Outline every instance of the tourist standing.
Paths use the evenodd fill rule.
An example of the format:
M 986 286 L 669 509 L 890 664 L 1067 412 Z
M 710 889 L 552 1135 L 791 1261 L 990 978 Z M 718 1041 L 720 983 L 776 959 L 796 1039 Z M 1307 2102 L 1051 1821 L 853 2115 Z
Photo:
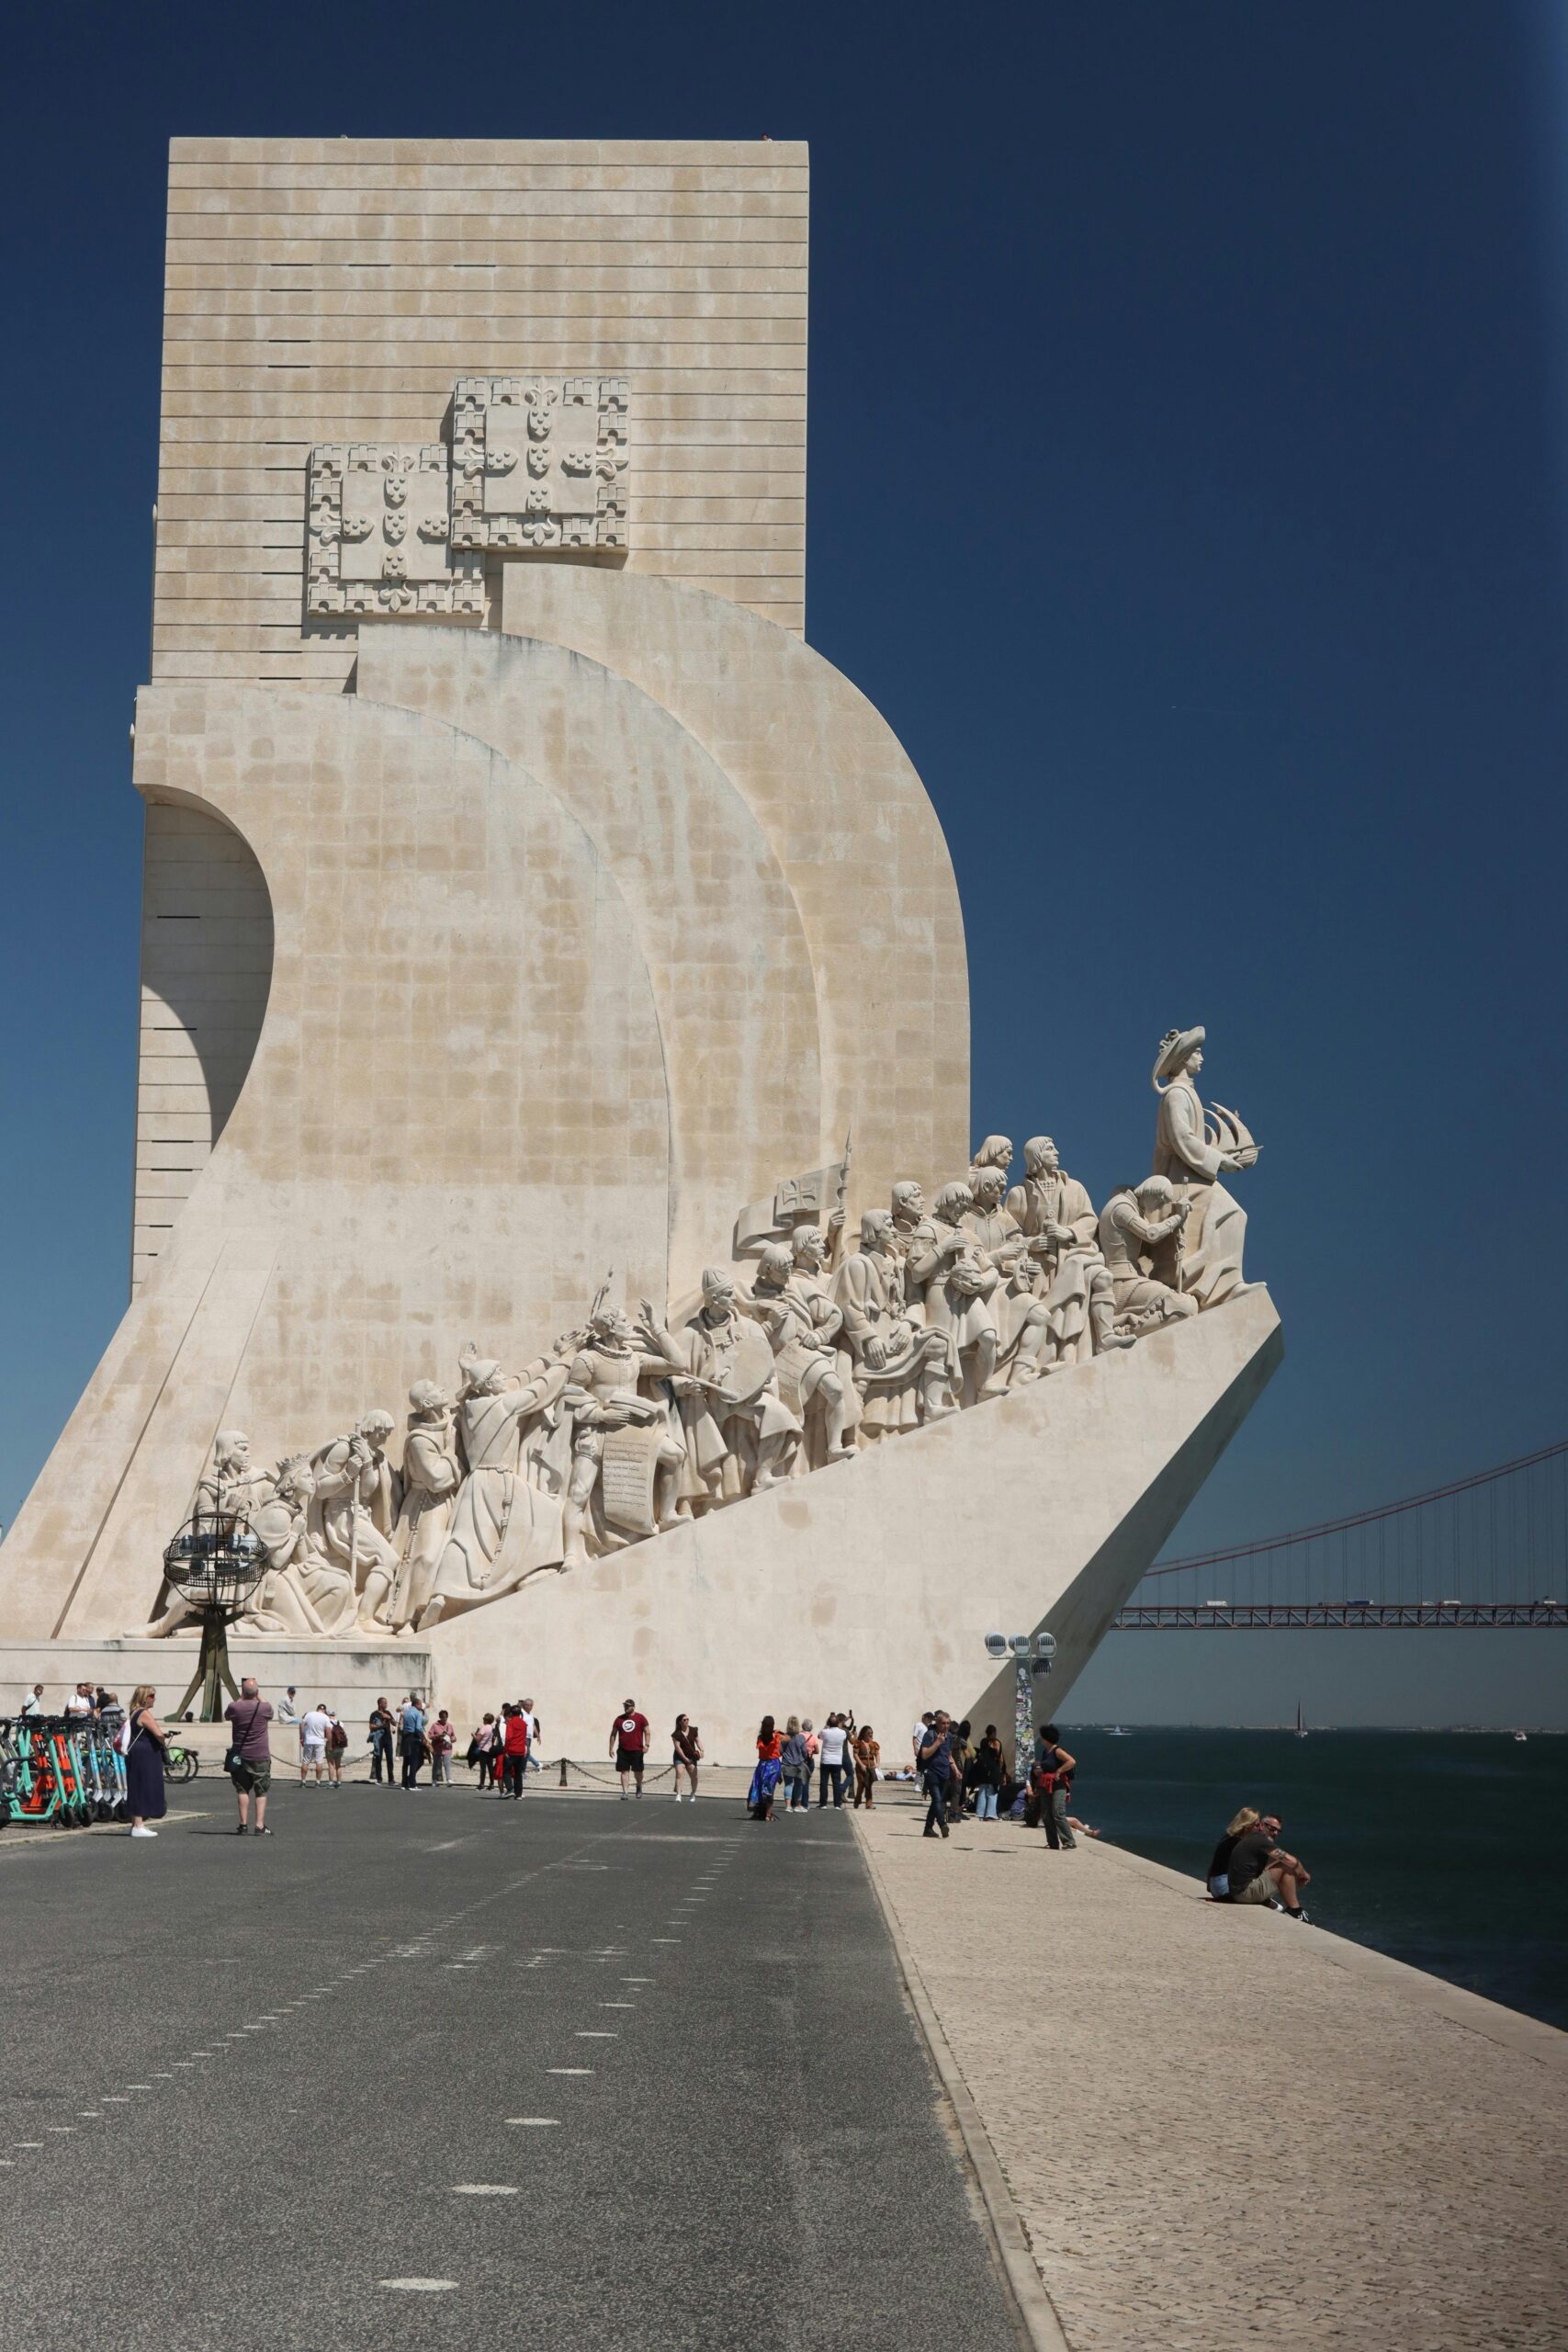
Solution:
M 811 1763 L 807 1741 L 799 1718 L 792 1713 L 787 1720 L 781 1752 L 781 1773 L 787 1793 L 786 1815 L 809 1811 L 810 1802 Z
M 393 1784 L 393 1741 L 394 1717 L 385 1696 L 378 1698 L 369 1713 L 368 1725 L 370 1747 L 370 1775 L 372 1781 L 390 1788 Z
M 329 1725 L 326 1740 L 326 1759 L 329 1785 L 341 1790 L 343 1760 L 348 1745 L 347 1733 L 335 1710 L 329 1707 L 326 1711 Z
M 400 1721 L 400 1749 L 401 1759 L 401 1786 L 406 1792 L 418 1788 L 418 1773 L 425 1755 L 425 1715 L 413 1695 L 410 1694 L 403 1704 Z
M 943 1710 L 934 1712 L 923 1744 L 918 1752 L 919 1768 L 923 1774 L 929 1800 L 927 1818 L 922 1834 L 928 1838 L 950 1836 L 946 1815 L 953 1741 L 953 1722 Z
M 40 1681 L 34 1685 L 30 1693 L 24 1699 L 20 1711 L 22 1717 L 28 1718 L 39 1716 L 44 1713 L 43 1699 L 45 1687 Z
M 673 1768 L 676 1802 L 681 1801 L 682 1792 L 681 1784 L 682 1773 L 688 1777 L 690 1800 L 695 1803 L 698 1782 L 698 1766 L 704 1752 L 697 1728 L 690 1723 L 688 1715 L 683 1713 L 677 1716 L 672 1735 Z
M 880 1748 L 871 1724 L 865 1724 L 856 1734 L 852 1750 L 855 1777 L 854 1804 L 856 1809 L 874 1807 Z
M 643 1779 L 649 1726 L 648 1718 L 636 1709 L 635 1700 L 628 1698 L 611 1726 L 609 1747 L 620 1776 L 622 1801 L 626 1801 L 629 1792 L 628 1782 L 635 1781 L 635 1794 L 639 1800 L 643 1792 Z
M 1043 1825 L 1049 1848 L 1054 1850 L 1076 1850 L 1076 1839 L 1067 1819 L 1068 1800 L 1076 1758 L 1060 1745 L 1056 1725 L 1048 1724 L 1040 1736 L 1038 1758 L 1031 1780 L 1031 1796 L 1025 1817 L 1028 1826 Z
M 503 1708 L 502 1747 L 502 1779 L 500 1794 L 502 1799 L 509 1796 L 520 1801 L 526 1770 L 529 1743 L 528 1719 L 520 1707 L 509 1702 Z
M 237 1797 L 239 1816 L 236 1834 L 246 1834 L 253 1801 L 254 1809 L 254 1835 L 271 1835 L 265 1823 L 271 1772 L 270 1745 L 267 1725 L 274 1713 L 270 1703 L 261 1700 L 255 1677 L 243 1677 L 239 1700 L 229 1702 L 224 1714 L 231 1728 L 228 1769 Z
M 918 1781 L 923 1776 L 923 1769 L 920 1762 L 920 1750 L 930 1736 L 934 1718 L 933 1711 L 926 1711 L 912 1730 L 911 1737 L 915 1775 Z
M 499 1732 L 493 1712 L 487 1712 L 473 1735 L 470 1751 L 471 1760 L 479 1766 L 479 1792 L 482 1794 L 495 1781 L 498 1758 Z
M 832 1802 L 835 1809 L 842 1809 L 845 1751 L 847 1747 L 847 1732 L 837 1713 L 829 1716 L 822 1731 L 818 1754 L 818 1810 L 826 1808 L 829 1781 L 832 1788 Z
M 126 1752 L 127 1806 L 131 1817 L 130 1836 L 151 1838 L 159 1833 L 148 1826 L 148 1821 L 161 1819 L 165 1815 L 164 1758 L 167 1742 L 166 1734 L 152 1711 L 155 1687 L 142 1684 L 134 1691 L 129 1716 L 129 1742 Z
M 79 1682 L 65 1702 L 64 1712 L 67 1719 L 78 1724 L 91 1717 L 95 1712 L 91 1686 L 85 1682 Z
M 782 1740 L 772 1714 L 763 1716 L 757 1740 L 757 1763 L 749 1792 L 748 1804 L 752 1818 L 760 1822 L 771 1822 L 774 1799 L 782 1772 Z
M 995 1822 L 998 1817 L 998 1801 L 1005 1772 L 1004 1752 L 995 1724 L 987 1724 L 975 1752 L 976 1817 L 977 1822 Z
M 531 1698 L 525 1696 L 521 1703 L 528 1730 L 528 1767 L 536 1773 L 542 1772 L 541 1723 Z
M 321 1784 L 324 1770 L 328 1737 L 331 1728 L 331 1717 L 323 1702 L 319 1702 L 306 1711 L 299 1722 L 299 1778 L 301 1786 L 307 1784 L 309 1773 L 314 1769 L 316 1786 Z
M 450 1758 L 455 1747 L 456 1734 L 447 1709 L 442 1708 L 430 1726 L 427 1736 L 432 1764 L 432 1784 L 450 1787 L 452 1783 Z

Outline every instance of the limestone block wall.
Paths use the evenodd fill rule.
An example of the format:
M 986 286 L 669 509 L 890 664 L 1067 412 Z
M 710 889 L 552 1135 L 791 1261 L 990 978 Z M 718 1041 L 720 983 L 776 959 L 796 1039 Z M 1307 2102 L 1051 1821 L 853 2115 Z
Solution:
M 804 626 L 807 153 L 799 142 L 178 139 L 171 143 L 152 678 L 283 684 L 337 693 L 351 681 L 359 645 L 400 629 L 398 621 L 307 621 L 304 598 L 308 457 L 320 444 L 439 439 L 457 378 L 542 370 L 612 376 L 626 381 L 632 571 L 696 585 L 799 635 Z M 258 969 L 242 971 L 206 911 L 234 883 L 232 854 L 214 834 L 149 816 L 132 1295 L 158 1260 L 222 1122 L 226 1082 L 191 1023 L 170 1019 L 169 967 L 212 1036 L 219 1003 L 233 989 L 242 1031 L 252 1022 Z M 484 626 L 500 626 L 502 566 L 491 564 Z
M 136 1295 L 167 1245 L 174 1225 L 229 1117 L 250 1066 L 265 1009 L 274 951 L 271 903 L 259 865 L 243 838 L 204 809 L 153 805 L 147 809 L 144 846 L 141 1010 L 131 1295 Z
M 313 444 L 438 439 L 456 377 L 544 370 L 621 375 L 630 387 L 631 567 L 705 585 L 799 633 L 804 625 L 807 154 L 798 142 L 186 139 L 171 142 L 153 673 L 157 680 L 264 680 L 340 690 L 354 663 L 355 625 L 302 625 L 306 465 Z

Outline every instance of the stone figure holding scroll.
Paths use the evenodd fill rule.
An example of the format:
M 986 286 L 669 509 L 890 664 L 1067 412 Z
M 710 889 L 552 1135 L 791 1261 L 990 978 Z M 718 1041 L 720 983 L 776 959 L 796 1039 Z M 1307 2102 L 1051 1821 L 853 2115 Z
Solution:
M 1247 1289 L 1242 1274 L 1247 1215 L 1219 1179 L 1252 1167 L 1259 1149 L 1236 1114 L 1217 1104 L 1206 1114 L 1195 1081 L 1203 1062 L 1204 1028 L 1167 1032 L 1153 1068 L 1152 1083 L 1159 1098 L 1153 1173 L 1167 1179 L 1188 1204 L 1179 1286 L 1205 1310 Z
M 1045 1246 L 1036 1251 L 1048 1285 L 1055 1273 L 1063 1250 L 1074 1243 L 1094 1244 L 1097 1233 L 1098 1217 L 1085 1186 L 1062 1170 L 1054 1138 L 1046 1135 L 1030 1138 L 1024 1145 L 1025 1181 L 1008 1193 L 1005 1205 L 1025 1236 Z

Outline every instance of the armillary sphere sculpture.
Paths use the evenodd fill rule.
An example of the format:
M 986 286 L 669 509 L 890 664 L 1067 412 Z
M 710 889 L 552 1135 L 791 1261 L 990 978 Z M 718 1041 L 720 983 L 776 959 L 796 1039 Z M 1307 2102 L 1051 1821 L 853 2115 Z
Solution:
M 200 1690 L 199 1721 L 215 1722 L 220 1720 L 224 1691 L 235 1699 L 240 1695 L 228 1661 L 227 1626 L 243 1611 L 264 1573 L 266 1562 L 260 1544 L 243 1513 L 197 1513 L 164 1549 L 164 1565 L 166 1580 L 201 1618 L 200 1651 L 196 1674 L 174 1713 L 175 1720 L 184 1715 L 197 1691 Z

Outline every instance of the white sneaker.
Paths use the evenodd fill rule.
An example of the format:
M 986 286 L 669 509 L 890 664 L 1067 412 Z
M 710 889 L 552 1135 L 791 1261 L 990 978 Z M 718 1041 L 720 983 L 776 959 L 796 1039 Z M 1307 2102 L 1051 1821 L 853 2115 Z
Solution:
M 129 1834 L 133 1838 L 155 1838 L 158 1833 L 151 1828 L 138 1826 L 131 1828 Z

